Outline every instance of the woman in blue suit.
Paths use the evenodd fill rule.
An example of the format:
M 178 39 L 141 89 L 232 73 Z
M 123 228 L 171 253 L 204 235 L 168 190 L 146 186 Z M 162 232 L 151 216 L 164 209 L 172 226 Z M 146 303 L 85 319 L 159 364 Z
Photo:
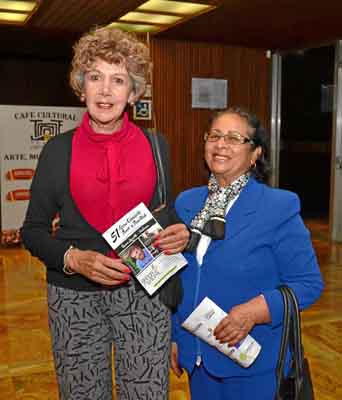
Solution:
M 324 286 L 309 234 L 300 215 L 300 203 L 296 194 L 286 191 L 272 188 L 261 182 L 266 178 L 265 157 L 266 147 L 263 129 L 256 117 L 238 108 L 231 108 L 215 115 L 205 136 L 205 160 L 211 173 L 208 186 L 194 188 L 181 193 L 176 201 L 176 208 L 179 215 L 192 231 L 190 245 L 185 255 L 189 264 L 181 274 L 185 297 L 173 318 L 173 341 L 171 359 L 172 368 L 177 375 L 181 374 L 181 368 L 185 368 L 189 374 L 192 400 L 273 400 L 275 393 L 275 372 L 282 329 L 283 301 L 277 288 L 282 284 L 290 286 L 296 294 L 301 309 L 305 309 L 318 299 Z M 227 316 L 215 327 L 214 336 L 221 342 L 234 346 L 249 334 L 261 345 L 261 352 L 250 367 L 244 368 L 219 351 L 182 328 L 181 324 L 206 296 L 227 312 Z

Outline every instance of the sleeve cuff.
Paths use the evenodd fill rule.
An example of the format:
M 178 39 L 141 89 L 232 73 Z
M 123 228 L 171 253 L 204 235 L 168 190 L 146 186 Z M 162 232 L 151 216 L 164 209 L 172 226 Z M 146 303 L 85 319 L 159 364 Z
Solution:
M 283 321 L 283 309 L 284 309 L 282 297 L 280 292 L 276 289 L 271 290 L 260 293 L 263 295 L 268 306 L 271 318 L 270 327 L 274 328 L 280 325 Z

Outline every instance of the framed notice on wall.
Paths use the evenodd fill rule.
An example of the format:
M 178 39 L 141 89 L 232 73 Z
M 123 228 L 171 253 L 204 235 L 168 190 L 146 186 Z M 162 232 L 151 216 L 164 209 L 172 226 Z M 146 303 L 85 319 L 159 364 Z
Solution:
M 228 84 L 227 80 L 221 79 L 212 79 L 196 78 L 192 78 L 192 108 L 220 109 L 224 109 L 227 108 L 228 92 Z

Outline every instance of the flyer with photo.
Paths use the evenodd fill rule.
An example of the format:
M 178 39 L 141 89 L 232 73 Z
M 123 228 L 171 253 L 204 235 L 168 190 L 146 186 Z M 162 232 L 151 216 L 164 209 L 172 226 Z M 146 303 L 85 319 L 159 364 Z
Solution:
M 181 253 L 170 255 L 166 255 L 156 247 L 152 246 L 156 237 L 163 228 L 159 224 L 152 214 L 144 204 L 141 203 L 130 211 L 106 231 L 103 236 L 110 246 L 131 269 L 135 277 L 150 295 L 154 294 L 164 283 L 183 267 L 188 263 Z

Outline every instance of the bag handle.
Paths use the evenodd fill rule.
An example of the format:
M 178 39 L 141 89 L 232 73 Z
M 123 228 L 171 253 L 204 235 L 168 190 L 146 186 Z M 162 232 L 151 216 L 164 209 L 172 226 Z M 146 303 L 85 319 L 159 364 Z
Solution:
M 301 321 L 299 308 L 297 299 L 292 289 L 287 286 L 282 286 L 278 288 L 283 298 L 284 306 L 283 329 L 276 371 L 276 399 L 281 399 L 280 390 L 281 381 L 285 376 L 285 361 L 287 349 L 289 345 L 292 355 L 292 366 L 294 374 L 295 390 L 296 395 L 298 394 L 303 383 L 303 351 L 301 331 Z
M 160 147 L 159 142 L 159 138 L 157 133 L 150 133 L 151 139 L 152 148 L 155 156 L 157 166 L 158 180 L 158 191 L 161 205 L 166 205 L 167 203 L 166 179 L 164 166 L 162 161 Z
M 165 169 L 162 160 L 160 147 L 159 140 L 159 135 L 145 128 L 142 128 L 145 134 L 148 138 L 151 144 L 152 149 L 157 169 L 157 189 L 159 200 L 161 206 L 166 205 L 168 202 L 166 184 L 166 180 Z
M 286 286 L 284 288 L 287 293 L 289 299 L 291 303 L 292 313 L 291 323 L 292 323 L 291 329 L 292 335 L 292 341 L 290 335 L 290 344 L 294 361 L 296 393 L 298 393 L 300 389 L 303 382 L 303 364 L 304 358 L 302 341 L 301 326 L 301 320 L 298 302 L 295 294 L 292 289 Z
M 280 398 L 279 393 L 281 380 L 283 379 L 284 375 L 286 352 L 289 343 L 290 325 L 290 308 L 287 296 L 282 286 L 279 290 L 282 296 L 284 306 L 283 323 L 283 329 L 280 346 L 279 353 L 276 370 L 276 378 L 277 392 L 276 399 Z

